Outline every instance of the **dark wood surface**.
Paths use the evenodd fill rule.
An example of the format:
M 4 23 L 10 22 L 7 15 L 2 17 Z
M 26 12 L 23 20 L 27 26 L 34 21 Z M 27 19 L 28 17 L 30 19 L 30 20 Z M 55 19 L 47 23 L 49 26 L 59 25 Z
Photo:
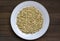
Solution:
M 0 41 L 28 41 L 20 38 L 17 35 L 16 36 L 11 27 L 11 25 L 10 25 L 10 16 L 11 16 L 11 14 L 14 8 L 18 4 L 24 1 L 24 0 L 0 0 Z M 42 36 L 41 38 L 38 38 L 39 39 L 33 40 L 33 41 L 60 41 L 60 0 L 36 0 L 38 2 L 44 5 L 48 11 L 50 16 L 50 25 L 49 25 L 49 28 L 45 35 Z M 26 0 L 25 0 L 26 1 Z

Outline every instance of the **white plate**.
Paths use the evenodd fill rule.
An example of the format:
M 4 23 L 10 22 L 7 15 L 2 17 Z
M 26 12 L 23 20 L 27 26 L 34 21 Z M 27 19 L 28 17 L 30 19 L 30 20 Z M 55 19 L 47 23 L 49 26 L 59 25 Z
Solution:
M 49 16 L 47 11 L 45 7 L 41 4 L 37 2 L 33 1 L 26 1 L 24 2 L 23 2 L 17 5 L 14 9 L 11 15 L 11 19 L 10 20 L 12 28 L 16 35 L 24 39 L 29 40 L 33 40 L 38 38 L 44 35 L 46 32 L 48 28 L 49 24 Z M 33 34 L 27 34 L 23 33 L 19 30 L 17 25 L 16 24 L 16 19 L 17 15 L 19 12 L 21 10 L 26 7 L 28 7 L 29 6 L 33 6 L 39 10 L 40 10 L 42 14 L 44 19 L 43 26 L 39 31 Z

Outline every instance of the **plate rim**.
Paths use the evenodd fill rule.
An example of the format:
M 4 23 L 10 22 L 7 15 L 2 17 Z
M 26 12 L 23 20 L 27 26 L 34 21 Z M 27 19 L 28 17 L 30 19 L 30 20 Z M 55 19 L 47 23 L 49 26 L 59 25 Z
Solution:
M 34 40 L 37 39 L 36 37 L 35 39 L 26 39 L 26 38 L 23 38 L 16 34 L 16 32 L 14 30 L 12 26 L 12 23 L 11 26 L 15 34 L 19 37 L 26 40 Z M 11 15 L 11 17 L 10 17 L 10 23 L 11 23 L 11 18 L 12 18 L 12 15 L 15 8 L 20 4 L 24 3 L 24 2 L 29 2 L 29 1 L 25 1 L 20 3 L 14 8 Z M 35 2 L 39 4 L 45 8 L 46 11 L 47 11 L 47 14 L 48 12 L 47 9 L 45 8 L 45 6 L 43 6 L 41 3 L 35 1 L 30 1 L 30 2 Z M 42 37 L 46 32 L 48 30 L 49 27 L 49 24 L 48 24 L 48 27 L 44 34 L 42 36 L 39 36 Z M 49 23 L 50 23 L 50 17 L 49 17 Z M 49 16 L 49 14 L 48 15 Z M 39 37 L 38 38 L 39 38 Z

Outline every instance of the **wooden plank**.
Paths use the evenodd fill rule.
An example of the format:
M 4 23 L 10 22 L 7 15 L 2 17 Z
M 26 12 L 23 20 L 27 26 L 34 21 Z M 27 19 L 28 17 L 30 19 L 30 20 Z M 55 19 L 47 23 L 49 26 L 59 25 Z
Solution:
M 60 13 L 51 13 L 49 14 L 50 18 L 50 24 L 53 25 L 60 25 Z M 11 13 L 0 13 L 0 24 L 3 25 L 9 24 L 10 22 Z
M 44 38 L 45 40 L 45 41 L 50 39 L 49 38 L 52 40 L 55 40 L 56 38 L 56 40 L 60 38 L 60 25 L 50 25 L 50 26 L 46 34 L 42 37 L 40 38 L 42 39 L 36 39 L 39 40 L 43 41 Z M 13 37 L 14 38 L 16 36 L 15 33 L 14 33 L 9 25 L 4 25 L 6 26 L 0 26 L 0 37 Z M 53 34 L 53 32 L 54 32 L 54 33 Z M 47 38 L 48 39 L 46 39 L 46 38 Z
M 47 9 L 49 13 L 51 12 L 52 13 L 56 13 L 54 12 L 59 13 L 60 11 L 60 7 L 59 9 L 60 5 L 59 2 L 60 4 L 60 1 L 58 0 L 59 1 L 51 0 L 45 0 L 47 1 L 43 0 L 44 1 L 40 0 L 42 1 L 37 0 L 35 1 L 39 2 L 44 5 Z M 16 5 L 22 2 L 24 0 L 11 0 L 3 1 L 1 0 L 0 3 L 0 12 L 12 12 L 12 11 Z
M 0 14 L 0 19 L 9 19 L 11 17 L 11 13 L 7 12 L 8 13 L 3 12 L 1 13 Z

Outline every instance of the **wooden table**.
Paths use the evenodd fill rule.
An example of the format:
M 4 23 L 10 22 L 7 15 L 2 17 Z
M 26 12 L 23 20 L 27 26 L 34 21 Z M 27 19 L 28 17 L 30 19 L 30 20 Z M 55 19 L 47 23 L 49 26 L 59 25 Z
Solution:
M 24 0 L 0 0 L 0 41 L 27 41 L 18 37 L 13 31 L 10 24 L 10 16 L 11 16 L 11 14 L 14 8 L 18 4 L 24 1 Z M 37 2 L 39 2 L 44 5 L 48 11 L 50 16 L 50 25 L 49 25 L 49 28 L 45 35 L 42 36 L 41 38 L 32 41 L 60 41 L 60 0 L 36 0 Z M 27 1 L 25 0 L 25 1 Z

